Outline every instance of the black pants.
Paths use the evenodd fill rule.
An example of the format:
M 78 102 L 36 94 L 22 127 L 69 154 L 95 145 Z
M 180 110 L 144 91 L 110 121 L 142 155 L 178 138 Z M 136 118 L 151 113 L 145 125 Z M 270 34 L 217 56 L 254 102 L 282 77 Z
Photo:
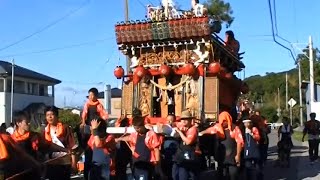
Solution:
M 246 180 L 262 180 L 263 177 L 262 174 L 260 167 L 258 163 L 258 160 L 245 160 L 245 176 Z
M 137 180 L 152 180 L 153 178 L 153 165 L 151 163 L 145 162 L 134 162 L 133 165 L 133 171 L 134 179 Z
M 173 164 L 172 171 L 172 176 L 173 180 L 189 180 L 189 179 L 193 180 L 197 180 L 198 178 L 196 172 L 190 169 L 177 165 L 178 164 Z
M 218 179 L 225 180 L 238 180 L 239 175 L 239 171 L 237 166 L 235 165 L 229 165 L 221 164 L 223 165 L 219 165 L 218 170 Z
M 314 161 L 318 159 L 318 154 L 319 144 L 320 140 L 316 139 L 312 139 L 314 140 L 308 140 L 309 146 L 309 155 L 310 161 Z
M 71 165 L 48 165 L 47 168 L 47 179 L 52 180 L 70 180 L 71 178 Z
M 131 153 L 132 153 L 130 149 L 128 149 L 127 145 L 123 146 L 120 146 L 120 149 L 117 150 L 116 155 L 116 159 L 115 163 L 116 169 L 116 178 L 114 179 L 121 180 L 127 180 L 127 175 L 126 170 L 127 172 L 127 166 L 132 160 Z
M 107 165 L 97 165 L 93 164 L 91 167 L 91 168 L 89 172 L 88 179 L 91 180 L 110 180 L 110 167 L 106 167 L 110 165 L 109 164 Z

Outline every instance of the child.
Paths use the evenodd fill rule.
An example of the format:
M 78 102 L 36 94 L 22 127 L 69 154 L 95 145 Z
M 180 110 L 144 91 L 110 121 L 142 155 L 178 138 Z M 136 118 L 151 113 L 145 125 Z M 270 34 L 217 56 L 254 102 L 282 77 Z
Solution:
M 110 167 L 112 162 L 110 157 L 111 153 L 115 151 L 116 145 L 115 140 L 113 136 L 106 133 L 106 127 L 107 127 L 106 123 L 103 119 L 100 119 L 96 120 L 92 120 L 91 123 L 92 130 L 92 134 L 88 142 L 88 146 L 90 146 L 93 152 L 91 169 L 89 171 L 88 179 L 91 180 L 109 180 L 110 178 Z
M 103 106 L 98 100 L 98 90 L 95 88 L 90 88 L 88 92 L 88 101 L 85 103 L 82 114 L 82 121 L 80 126 L 82 130 L 82 138 L 81 145 L 84 150 L 85 148 L 85 152 L 84 173 L 84 178 L 87 180 L 88 178 L 88 173 L 90 169 L 90 167 L 92 156 L 92 152 L 91 148 L 87 146 L 87 143 L 89 139 L 91 134 L 90 127 L 91 120 L 99 118 L 106 120 L 107 120 L 108 116 L 108 115 Z
M 96 119 L 99 117 L 105 120 L 107 120 L 108 116 L 108 114 L 105 110 L 103 106 L 98 100 L 98 91 L 96 88 L 92 88 L 87 92 L 89 93 L 88 97 L 88 101 L 85 104 L 83 109 L 82 118 L 82 126 L 87 125 L 91 126 L 90 125 L 91 120 Z

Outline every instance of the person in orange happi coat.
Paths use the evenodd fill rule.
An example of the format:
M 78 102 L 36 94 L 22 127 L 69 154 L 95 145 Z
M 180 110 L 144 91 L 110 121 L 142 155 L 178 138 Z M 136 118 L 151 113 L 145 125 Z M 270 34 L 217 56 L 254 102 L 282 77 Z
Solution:
M 132 153 L 133 168 L 134 178 L 137 179 L 150 180 L 153 176 L 153 172 L 155 169 L 159 172 L 162 172 L 159 167 L 160 157 L 160 150 L 161 142 L 159 141 L 159 137 L 154 131 L 150 130 L 145 127 L 145 120 L 143 117 L 135 116 L 132 122 L 136 132 L 130 134 L 130 135 L 122 137 L 116 139 L 117 142 L 121 141 L 125 141 L 129 143 Z M 163 174 L 159 174 L 162 176 L 163 178 Z
M 92 130 L 92 134 L 88 142 L 88 144 L 91 148 L 93 152 L 92 165 L 91 170 L 90 168 L 88 179 L 91 180 L 109 180 L 110 178 L 111 172 L 111 168 L 115 162 L 113 161 L 112 160 L 112 155 L 115 151 L 116 145 L 114 137 L 111 135 L 106 133 L 107 124 L 106 123 L 103 119 L 99 119 L 95 120 L 92 120 L 91 123 Z
M 45 134 L 45 140 L 51 143 L 53 143 L 63 148 L 68 149 L 69 153 L 58 151 L 52 152 L 50 155 L 51 158 L 59 158 L 53 164 L 49 164 L 47 169 L 47 178 L 51 180 L 69 180 L 72 168 L 76 169 L 75 152 L 78 146 L 75 141 L 71 127 L 63 123 L 59 119 L 59 114 L 58 109 L 54 106 L 48 106 L 45 110 L 45 114 L 48 124 L 45 129 L 44 136 Z M 70 156 L 71 153 L 71 158 Z
M 10 179 L 10 178 L 15 180 L 32 179 L 41 179 L 41 169 L 42 165 L 33 158 L 17 145 L 15 141 L 7 134 L 0 133 L 0 179 Z
M 84 106 L 83 111 L 81 116 L 82 120 L 81 122 L 80 129 L 82 130 L 81 139 L 81 143 L 80 141 L 81 146 L 84 150 L 85 154 L 84 171 L 84 178 L 87 180 L 88 178 L 88 172 L 90 171 L 90 167 L 92 160 L 92 151 L 90 147 L 88 147 L 87 143 L 91 135 L 90 124 L 91 126 L 91 120 L 99 118 L 106 120 L 107 120 L 108 116 L 108 114 L 98 99 L 98 92 L 97 88 L 90 88 L 88 92 L 88 99 Z
M 243 141 L 241 132 L 240 128 L 232 123 L 232 117 L 228 112 L 224 111 L 219 114 L 218 123 L 212 127 L 210 127 L 199 134 L 216 134 L 220 141 L 221 145 L 219 152 L 221 158 L 218 159 L 219 167 L 218 172 L 219 170 L 219 176 L 221 179 L 225 178 L 229 176 L 231 180 L 238 180 L 238 169 L 240 165 L 241 155 L 243 145 Z

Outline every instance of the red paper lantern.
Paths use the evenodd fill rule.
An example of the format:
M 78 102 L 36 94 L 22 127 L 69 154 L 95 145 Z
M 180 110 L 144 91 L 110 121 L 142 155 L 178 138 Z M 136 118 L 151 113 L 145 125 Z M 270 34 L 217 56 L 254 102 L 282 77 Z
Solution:
M 121 66 L 117 66 L 114 70 L 114 75 L 117 79 L 121 79 L 124 75 L 124 70 Z
M 200 64 L 197 68 L 200 76 L 204 76 L 204 65 L 202 64 Z
M 170 71 L 170 67 L 168 65 L 164 64 L 160 66 L 159 69 L 160 73 L 165 76 L 169 75 Z
M 220 63 L 216 62 L 213 62 L 209 64 L 208 69 L 209 73 L 218 74 L 220 72 L 221 68 Z
M 138 76 L 140 78 L 144 77 L 146 73 L 145 68 L 142 66 L 138 66 L 134 71 L 134 75 Z
M 185 64 L 184 67 L 183 65 L 184 73 L 188 75 L 192 75 L 194 73 L 195 69 L 193 64 L 189 63 Z

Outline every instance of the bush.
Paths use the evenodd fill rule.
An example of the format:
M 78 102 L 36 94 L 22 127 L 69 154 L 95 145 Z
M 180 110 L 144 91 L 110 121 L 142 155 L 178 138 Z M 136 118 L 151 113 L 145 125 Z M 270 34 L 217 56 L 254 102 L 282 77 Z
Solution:
M 74 114 L 69 110 L 59 110 L 59 117 L 60 121 L 72 127 L 73 128 L 74 128 L 78 125 L 80 124 L 81 120 L 80 121 L 80 116 L 76 114 Z

